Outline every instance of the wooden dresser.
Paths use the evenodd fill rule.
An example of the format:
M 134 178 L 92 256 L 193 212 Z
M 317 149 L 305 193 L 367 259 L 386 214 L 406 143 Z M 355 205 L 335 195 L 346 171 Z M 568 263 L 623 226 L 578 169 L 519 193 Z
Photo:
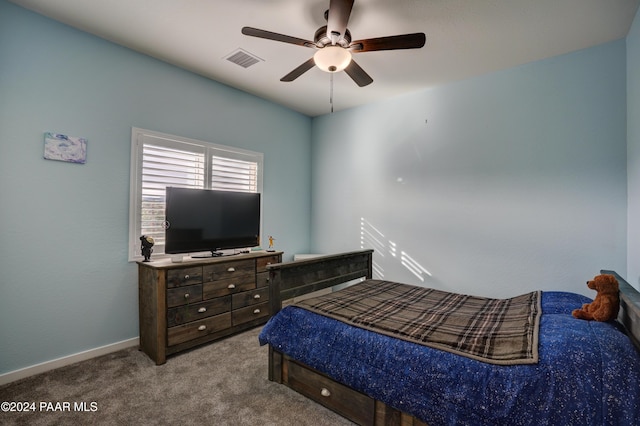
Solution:
M 267 252 L 262 251 L 225 257 L 189 260 L 179 263 L 172 263 L 169 259 L 150 262 L 138 262 L 140 348 L 159 365 L 165 363 L 167 356 L 265 323 L 270 316 L 269 303 L 269 274 L 266 269 L 267 265 L 282 262 L 282 252 Z

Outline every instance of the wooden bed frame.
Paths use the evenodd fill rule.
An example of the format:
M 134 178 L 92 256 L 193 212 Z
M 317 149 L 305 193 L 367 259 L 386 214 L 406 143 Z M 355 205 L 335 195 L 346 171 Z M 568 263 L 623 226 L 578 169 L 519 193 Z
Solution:
M 360 425 L 382 425 L 425 426 L 424 422 L 346 386 L 274 349 L 269 346 L 269 380 L 285 385 Z M 318 257 L 299 261 L 276 264 L 268 266 L 270 274 L 270 300 L 271 314 L 275 315 L 282 307 L 283 302 L 302 295 L 358 279 L 372 279 L 372 262 L 373 250 L 358 251 Z M 640 293 L 614 271 L 603 270 L 600 272 L 615 275 L 620 285 L 621 308 L 618 321 L 625 326 L 632 341 L 640 352 Z

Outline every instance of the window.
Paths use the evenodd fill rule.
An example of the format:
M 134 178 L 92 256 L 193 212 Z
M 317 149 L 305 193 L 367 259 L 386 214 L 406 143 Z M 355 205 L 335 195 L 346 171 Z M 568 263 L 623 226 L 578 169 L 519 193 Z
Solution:
M 262 178 L 263 154 L 215 144 L 141 129 L 133 128 L 131 143 L 131 176 L 129 238 L 129 261 L 141 260 L 140 235 L 148 235 L 154 238 L 153 256 L 164 254 L 165 234 L 164 230 L 165 190 L 167 186 L 251 192 L 262 192 Z

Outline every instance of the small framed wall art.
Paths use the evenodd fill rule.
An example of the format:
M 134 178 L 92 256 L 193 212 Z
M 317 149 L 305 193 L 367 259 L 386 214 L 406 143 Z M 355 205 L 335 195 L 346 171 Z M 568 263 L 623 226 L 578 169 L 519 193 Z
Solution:
M 82 164 L 86 164 L 86 154 L 87 138 L 69 136 L 61 134 L 46 132 L 44 135 L 44 159 L 61 161 Z

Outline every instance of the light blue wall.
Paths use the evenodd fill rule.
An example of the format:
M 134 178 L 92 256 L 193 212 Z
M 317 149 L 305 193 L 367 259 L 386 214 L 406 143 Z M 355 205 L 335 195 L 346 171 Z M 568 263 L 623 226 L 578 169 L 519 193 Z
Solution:
M 321 253 L 360 248 L 362 239 L 365 247 L 376 248 L 376 275 L 395 280 L 473 294 L 504 297 L 535 289 L 562 289 L 592 295 L 584 283 L 604 267 L 626 273 L 626 149 L 625 40 L 612 43 L 315 119 L 312 128 L 312 244 L 315 251 Z M 415 275 L 406 265 L 411 263 L 425 269 Z
M 636 288 L 640 288 L 640 9 L 636 14 L 634 22 L 626 40 L 627 50 L 627 129 L 628 151 L 627 157 L 628 177 L 628 241 L 627 264 L 627 278 Z
M 0 374 L 138 336 L 137 287 L 137 265 L 127 262 L 130 144 L 132 126 L 264 152 L 264 232 L 277 237 L 277 247 L 287 253 L 308 252 L 310 221 L 310 118 L 279 106 L 123 48 L 0 0 Z M 43 160 L 43 133 L 49 131 L 88 138 L 88 159 L 85 165 Z

